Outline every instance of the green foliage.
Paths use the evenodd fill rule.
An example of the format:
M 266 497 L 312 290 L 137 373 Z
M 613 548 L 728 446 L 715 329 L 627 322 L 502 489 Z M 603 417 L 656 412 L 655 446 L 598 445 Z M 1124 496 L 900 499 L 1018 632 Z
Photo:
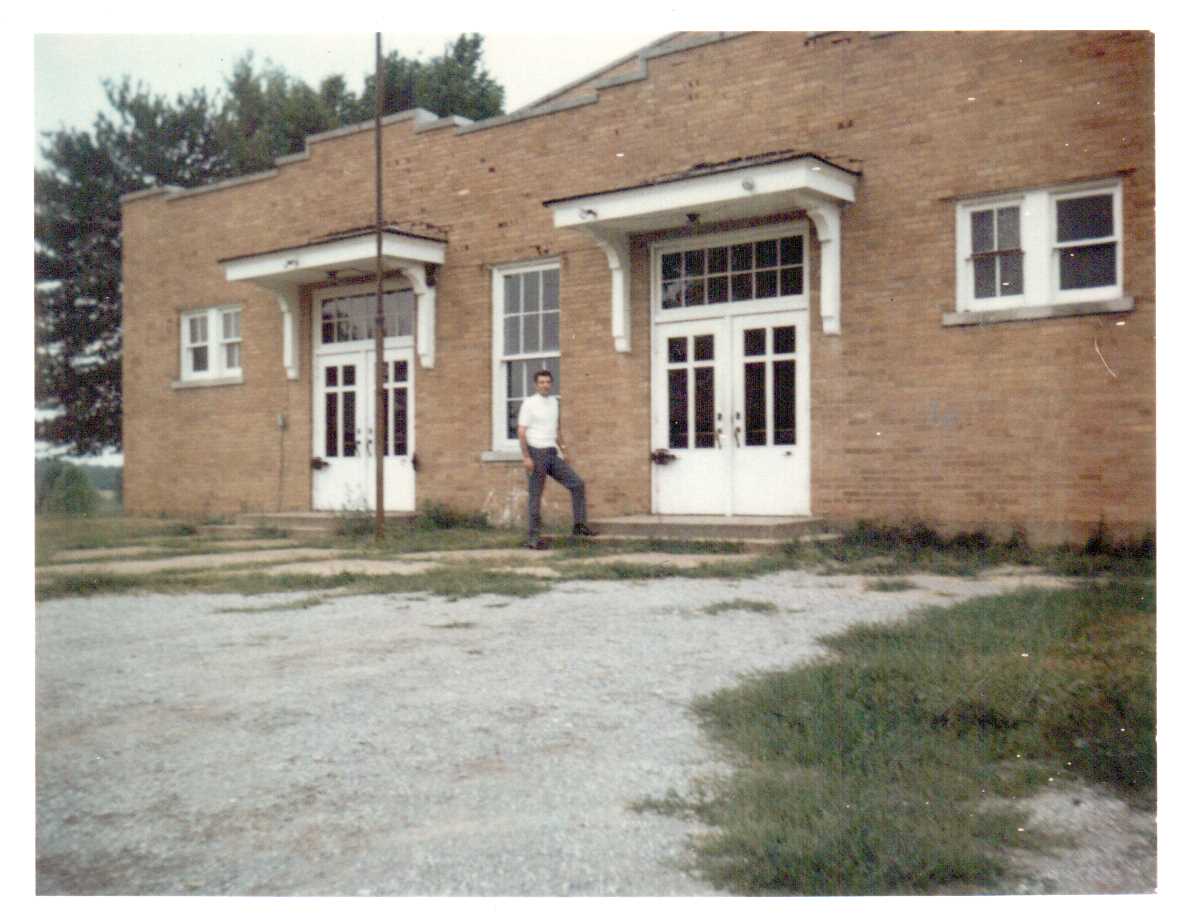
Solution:
M 442 503 L 434 502 L 427 502 L 416 516 L 416 526 L 422 530 L 470 529 L 477 530 L 488 530 L 491 526 L 486 515 L 479 512 L 465 512 L 454 509 Z
M 316 90 L 271 64 L 258 71 L 249 53 L 235 64 L 223 93 L 211 97 L 202 88 L 169 100 L 127 76 L 103 83 L 114 117 L 98 113 L 91 132 L 67 129 L 45 134 L 41 152 L 48 166 L 34 175 L 36 404 L 53 415 L 36 422 L 37 439 L 68 447 L 73 455 L 97 454 L 121 444 L 122 356 L 121 195 L 166 184 L 187 188 L 270 168 L 278 157 L 302 150 L 307 135 L 374 118 L 372 75 L 361 98 L 349 90 L 342 75 L 329 76 Z M 481 65 L 483 39 L 477 34 L 460 36 L 443 54 L 425 62 L 389 54 L 385 114 L 416 106 L 478 120 L 502 113 L 503 90 Z
M 84 471 L 75 465 L 62 462 L 62 466 L 49 473 L 43 499 L 39 499 L 38 510 L 47 514 L 70 515 L 93 515 L 98 505 L 98 495 Z
M 1020 592 L 931 610 L 908 622 L 859 626 L 824 641 L 838 658 L 759 677 L 696 702 L 696 710 L 709 733 L 743 756 L 746 762 L 692 809 L 716 828 L 697 845 L 700 867 L 718 884 L 746 894 L 848 895 L 929 892 L 954 883 L 988 884 L 1002 869 L 991 849 L 1035 838 L 1012 806 L 980 803 L 988 796 L 1015 796 L 1074 772 L 1128 791 L 1153 790 L 1155 777 L 1154 589 L 1148 581 L 1130 580 L 1071 590 Z

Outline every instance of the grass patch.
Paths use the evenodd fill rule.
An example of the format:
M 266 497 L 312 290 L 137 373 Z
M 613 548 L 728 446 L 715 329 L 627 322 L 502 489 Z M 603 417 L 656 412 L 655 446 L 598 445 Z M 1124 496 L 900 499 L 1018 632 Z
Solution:
M 702 612 L 712 615 L 733 611 L 745 611 L 763 613 L 770 613 L 779 611 L 777 605 L 769 601 L 738 598 L 726 601 L 719 601 L 702 608 Z
M 860 626 L 825 641 L 837 659 L 755 678 L 696 702 L 695 710 L 707 732 L 739 756 L 737 773 L 694 802 L 651 802 L 654 812 L 690 811 L 716 829 L 695 845 L 700 869 L 718 886 L 745 894 L 844 895 L 923 893 L 954 884 L 989 888 L 1004 873 L 998 849 L 1005 845 L 1047 843 L 1052 839 L 1025 829 L 1021 813 L 1007 803 L 982 804 L 987 797 L 1017 797 L 1034 791 L 1053 777 L 1087 776 L 1155 803 L 1154 586 L 1150 581 L 1128 580 L 1064 591 L 1025 591 L 928 610 L 912 622 Z
M 864 590 L 876 592 L 899 592 L 916 589 L 918 587 L 913 582 L 907 579 L 895 578 L 882 578 L 868 581 L 864 586 Z
M 995 540 L 983 531 L 963 532 L 944 538 L 926 524 L 887 525 L 861 521 L 834 539 L 794 541 L 783 543 L 780 552 L 786 567 L 815 569 L 824 573 L 893 576 L 919 572 L 955 576 L 974 576 L 987 569 L 1002 565 L 1041 567 L 1054 574 L 1090 577 L 1105 574 L 1146 577 L 1155 575 L 1155 539 L 1151 532 L 1133 541 L 1116 542 L 1101 523 L 1085 544 L 1038 548 L 1031 546 L 1022 530 L 1014 531 L 1007 540 Z

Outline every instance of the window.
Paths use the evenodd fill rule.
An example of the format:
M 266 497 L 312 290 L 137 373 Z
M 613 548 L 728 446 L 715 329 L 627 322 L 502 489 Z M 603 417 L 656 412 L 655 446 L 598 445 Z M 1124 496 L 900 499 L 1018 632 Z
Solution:
M 376 293 L 372 291 L 322 299 L 321 305 L 321 344 L 330 344 L 374 339 L 376 324 Z M 384 291 L 383 300 L 384 320 L 386 337 L 407 337 L 412 335 L 415 299 L 412 289 Z
M 1032 190 L 993 199 L 963 202 L 957 209 L 958 284 L 957 305 L 959 311 L 1021 308 L 1108 301 L 1122 297 L 1121 264 L 1121 182 L 1109 181 L 1063 188 Z
M 494 451 L 517 450 L 517 417 L 522 401 L 534 392 L 533 374 L 544 367 L 551 372 L 554 380 L 552 393 L 557 396 L 561 393 L 559 324 L 560 316 L 560 272 L 557 262 L 494 269 L 493 288 L 494 312 Z
M 663 310 L 800 295 L 804 288 L 804 235 L 794 234 L 779 238 L 772 238 L 662 253 L 660 259 L 661 281 L 661 306 Z
M 181 315 L 181 381 L 195 381 L 241 378 L 241 307 L 214 307 Z

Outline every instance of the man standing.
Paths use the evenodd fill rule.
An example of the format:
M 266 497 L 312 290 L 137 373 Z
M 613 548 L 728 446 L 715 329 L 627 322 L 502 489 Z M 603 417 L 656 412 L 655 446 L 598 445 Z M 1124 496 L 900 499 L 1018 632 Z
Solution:
M 550 475 L 571 492 L 573 520 L 573 535 L 585 537 L 596 536 L 586 525 L 586 502 L 584 481 L 564 460 L 562 435 L 560 429 L 558 401 L 550 395 L 554 379 L 547 369 L 536 371 L 533 377 L 536 393 L 525 400 L 519 410 L 517 432 L 528 477 L 529 493 L 529 524 L 527 548 L 539 550 L 548 548 L 540 538 L 541 518 L 541 499 L 546 477 Z

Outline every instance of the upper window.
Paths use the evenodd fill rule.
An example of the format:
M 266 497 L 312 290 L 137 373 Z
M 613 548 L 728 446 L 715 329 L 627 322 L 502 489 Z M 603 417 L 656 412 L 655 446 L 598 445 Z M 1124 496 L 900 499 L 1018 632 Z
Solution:
M 196 381 L 241 377 L 241 306 L 210 308 L 181 315 L 181 379 Z
M 783 237 L 686 249 L 661 253 L 661 306 L 663 310 L 697 306 L 801 295 L 804 288 L 804 235 L 795 234 Z
M 377 295 L 374 291 L 328 297 L 321 300 L 320 339 L 323 345 L 375 339 Z M 387 338 L 412 336 L 415 299 L 412 289 L 384 291 L 383 300 L 384 322 Z
M 987 200 L 970 201 L 959 204 L 957 218 L 958 284 L 957 307 L 961 311 L 1080 303 L 1122 297 L 1121 263 L 1121 182 L 1110 181 L 1064 188 L 1034 190 Z
M 496 268 L 493 278 L 494 330 L 494 450 L 517 450 L 517 417 L 522 401 L 534 392 L 533 374 L 540 369 L 548 369 L 553 375 L 552 395 L 559 396 L 561 391 L 560 362 L 560 272 L 557 262 Z

